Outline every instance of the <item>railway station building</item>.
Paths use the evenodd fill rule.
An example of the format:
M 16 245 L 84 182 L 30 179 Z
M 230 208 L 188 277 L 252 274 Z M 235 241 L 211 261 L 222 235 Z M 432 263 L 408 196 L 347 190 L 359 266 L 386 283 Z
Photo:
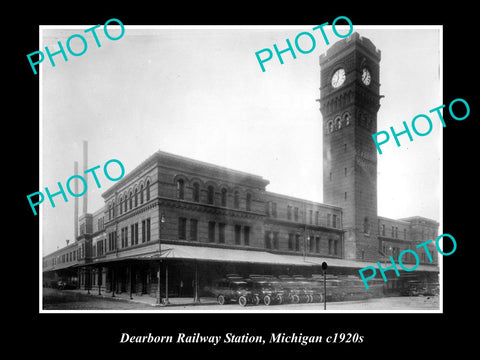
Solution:
M 80 288 L 112 293 L 124 292 L 156 296 L 160 282 L 162 297 L 201 297 L 204 290 L 215 280 L 231 273 L 247 276 L 253 274 L 314 276 L 321 273 L 321 262 L 328 263 L 328 275 L 349 280 L 359 297 L 381 296 L 399 291 L 412 276 L 426 283 L 438 283 L 438 256 L 433 242 L 430 246 L 433 262 L 422 255 L 419 267 L 411 274 L 400 269 L 401 276 L 397 277 L 393 271 L 387 272 L 388 283 L 378 275 L 381 285 L 376 292 L 365 289 L 357 271 L 378 261 L 388 264 L 390 255 L 396 260 L 400 253 L 438 235 L 438 222 L 419 216 L 397 219 L 382 217 L 377 214 L 377 153 L 370 134 L 376 133 L 377 115 L 381 100 L 379 73 L 381 54 L 370 40 L 356 33 L 334 44 L 320 58 L 321 73 L 319 102 L 323 125 L 323 164 L 324 204 L 267 191 L 269 181 L 260 176 L 160 151 L 153 154 L 103 193 L 104 206 L 93 213 L 84 213 L 78 219 L 78 237 L 65 247 L 43 257 L 44 282 L 67 278 Z M 415 261 L 407 256 L 402 259 L 406 263 Z

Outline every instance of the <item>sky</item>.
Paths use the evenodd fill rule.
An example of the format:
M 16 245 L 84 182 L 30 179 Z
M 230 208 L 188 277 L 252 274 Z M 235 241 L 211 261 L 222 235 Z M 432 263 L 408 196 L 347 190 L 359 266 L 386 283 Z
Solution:
M 319 57 L 338 39 L 329 27 L 324 28 L 331 44 L 326 45 L 317 34 L 315 50 L 308 54 L 297 53 L 296 60 L 286 53 L 283 66 L 275 59 L 265 63 L 266 72 L 262 72 L 254 53 L 277 44 L 280 50 L 288 37 L 292 43 L 299 32 L 311 30 L 315 25 L 248 27 L 162 27 L 130 26 L 126 24 L 124 36 L 116 41 L 108 40 L 100 27 L 97 32 L 101 47 L 97 47 L 93 39 L 87 35 L 88 48 L 82 56 L 74 57 L 69 54 L 67 63 L 60 55 L 55 57 L 56 66 L 52 67 L 46 58 L 40 67 L 40 170 L 39 189 L 32 189 L 31 193 L 48 187 L 52 193 L 58 191 L 57 181 L 64 185 L 73 173 L 73 162 L 78 161 L 82 170 L 82 142 L 89 142 L 89 167 L 104 165 L 110 159 L 120 159 L 127 173 L 159 150 L 262 176 L 270 181 L 267 190 L 323 203 L 322 162 L 322 119 L 318 104 L 320 81 Z M 378 131 L 393 127 L 400 130 L 404 120 L 410 125 L 412 118 L 442 104 L 441 27 L 371 27 L 354 25 L 354 31 L 369 39 L 381 50 L 380 79 L 381 106 L 378 115 Z M 442 157 L 442 127 L 437 117 L 431 115 L 433 130 L 429 135 L 409 141 L 406 135 L 399 137 L 403 146 L 397 147 L 393 140 L 382 147 L 383 154 L 378 156 L 378 212 L 380 216 L 399 218 L 417 215 L 441 221 Z M 74 200 L 70 195 L 67 202 L 57 195 L 54 209 L 47 201 L 41 205 L 40 240 L 44 255 L 64 246 L 66 238 L 73 242 Z M 43 26 L 40 32 L 40 50 L 47 46 L 53 51 L 58 48 L 57 41 L 65 43 L 71 34 L 81 34 L 93 25 L 71 27 L 61 26 Z M 102 193 L 114 184 L 100 171 L 98 175 L 101 187 L 97 188 L 90 177 L 88 189 L 88 212 L 96 212 L 103 204 Z M 81 52 L 81 44 L 77 38 L 70 43 L 74 51 Z M 111 36 L 117 36 L 121 31 L 109 25 Z M 337 27 L 340 33 L 346 33 L 347 28 Z M 78 198 L 81 212 L 82 198 Z

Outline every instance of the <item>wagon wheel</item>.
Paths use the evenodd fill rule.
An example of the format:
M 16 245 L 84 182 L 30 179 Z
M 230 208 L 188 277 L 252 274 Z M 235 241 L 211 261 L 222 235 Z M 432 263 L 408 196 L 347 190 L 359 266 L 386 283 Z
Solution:
M 220 305 L 224 305 L 225 304 L 225 300 L 226 300 L 224 296 L 223 295 L 219 295 L 217 298 L 217 300 Z
M 268 306 L 271 305 L 271 297 L 268 295 L 267 294 L 264 298 L 264 304 Z
M 299 296 L 295 294 L 295 295 L 292 296 L 292 302 L 296 304 L 297 304 L 301 301 L 300 300 Z
M 238 301 L 241 306 L 246 306 L 247 302 L 247 301 L 246 297 L 242 295 L 242 296 L 239 297 Z
M 259 305 L 260 301 L 260 297 L 258 295 L 254 295 L 253 300 L 254 305 Z

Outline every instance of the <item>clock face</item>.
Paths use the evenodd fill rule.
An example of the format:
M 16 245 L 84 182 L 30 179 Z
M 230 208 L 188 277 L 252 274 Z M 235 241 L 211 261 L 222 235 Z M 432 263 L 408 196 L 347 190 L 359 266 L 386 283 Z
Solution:
M 332 77 L 331 82 L 332 86 L 335 88 L 337 88 L 343 84 L 346 78 L 345 71 L 343 68 L 339 68 L 341 69 L 336 70 Z
M 362 81 L 366 86 L 370 85 L 371 81 L 371 75 L 368 69 L 367 68 L 363 68 L 362 77 Z

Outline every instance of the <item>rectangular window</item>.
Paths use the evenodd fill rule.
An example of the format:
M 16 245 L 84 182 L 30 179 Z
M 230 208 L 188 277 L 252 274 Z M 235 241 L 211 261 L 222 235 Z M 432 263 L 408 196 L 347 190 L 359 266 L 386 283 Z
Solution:
M 300 251 L 300 236 L 301 235 L 297 234 L 295 236 L 295 251 Z
M 278 232 L 274 232 L 273 235 L 273 248 L 275 249 L 279 249 L 279 234 Z
M 146 221 L 146 241 L 149 242 L 151 238 L 151 233 L 150 218 L 147 218 Z
M 331 214 L 327 214 L 327 226 L 330 227 L 331 225 Z
M 143 244 L 146 240 L 146 221 L 144 220 L 142 220 L 142 242 Z
M 271 239 L 272 233 L 270 231 L 266 231 L 265 234 L 265 248 L 267 249 L 271 249 Z
M 298 221 L 299 215 L 299 211 L 298 207 L 294 207 L 294 221 Z
M 208 238 L 209 242 L 215 242 L 215 222 L 211 221 L 209 222 L 208 223 Z
M 178 239 L 181 240 L 186 240 L 186 223 L 187 219 L 183 217 L 179 217 L 181 218 L 178 218 Z
M 196 219 L 190 219 L 190 240 L 193 241 L 197 241 L 198 239 L 198 220 Z
M 135 227 L 133 223 L 131 226 L 131 243 L 133 246 L 135 239 Z
M 395 227 L 395 238 L 398 238 L 398 227 Z
M 315 225 L 319 225 L 319 211 L 316 211 L 315 214 Z
M 240 245 L 241 241 L 241 226 L 239 225 L 235 225 L 234 228 L 234 240 L 236 245 Z
M 294 248 L 294 235 L 293 233 L 289 233 L 288 236 L 288 248 L 289 250 L 293 250 Z
M 334 255 L 338 255 L 338 240 L 334 240 Z
M 328 254 L 332 254 L 332 247 L 333 243 L 332 239 L 329 239 L 328 242 Z
M 313 224 L 313 210 L 309 210 L 309 223 L 312 224 Z
M 335 228 L 337 227 L 337 215 L 335 214 L 333 214 L 332 226 Z
M 134 228 L 135 226 L 135 241 L 131 240 L 132 246 L 133 244 L 137 245 L 138 243 L 139 238 L 138 223 L 135 223 Z
M 219 223 L 219 243 L 225 243 L 225 223 Z
M 309 244 L 309 250 L 310 252 L 314 252 L 315 250 L 315 240 L 314 242 L 315 238 L 312 236 L 310 236 L 308 242 L 309 242 L 308 246 Z
M 249 246 L 250 242 L 250 227 L 248 226 L 244 226 L 244 245 Z
M 292 218 L 292 208 L 289 204 L 287 207 L 287 220 L 291 220 Z
M 270 202 L 266 202 L 265 205 L 265 212 L 267 216 L 270 216 Z
M 277 204 L 274 202 L 271 203 L 272 207 L 272 217 L 275 217 L 276 219 L 277 215 Z
M 382 224 L 382 236 L 385 236 L 385 224 Z
M 123 248 L 125 247 L 124 238 L 124 228 L 122 228 L 121 231 L 121 247 Z
M 315 252 L 318 253 L 320 252 L 320 237 L 316 237 L 315 240 Z

